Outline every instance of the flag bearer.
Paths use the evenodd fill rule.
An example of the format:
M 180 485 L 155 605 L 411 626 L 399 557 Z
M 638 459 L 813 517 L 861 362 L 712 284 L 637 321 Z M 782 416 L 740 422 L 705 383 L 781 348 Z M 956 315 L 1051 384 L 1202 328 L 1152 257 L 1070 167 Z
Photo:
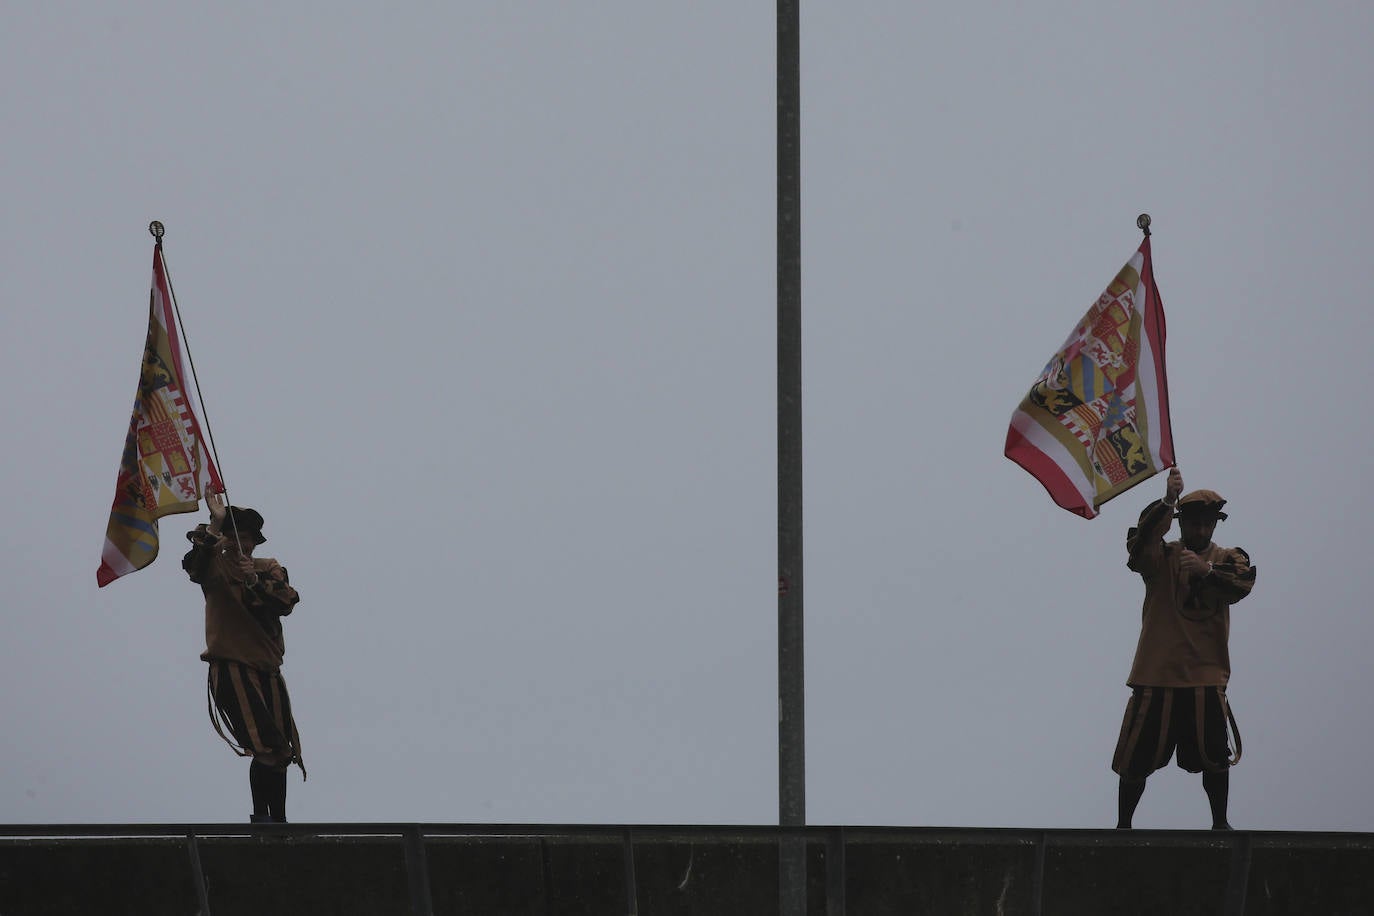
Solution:
M 290 614 L 300 598 L 288 579 L 287 571 L 275 559 L 254 557 L 254 549 L 265 541 L 262 515 L 251 509 L 227 506 L 223 494 L 210 493 L 205 497 L 212 519 L 186 535 L 193 545 L 182 563 L 192 582 L 200 585 L 205 597 L 206 649 L 201 658 L 209 663 L 208 689 L 211 720 L 217 732 L 239 755 L 252 757 L 249 773 L 252 807 L 251 822 L 285 822 L 286 779 L 288 766 L 294 762 L 304 770 L 299 739 L 286 686 L 280 672 L 285 650 L 281 618 Z
M 1177 467 L 1169 470 L 1165 499 L 1149 504 L 1127 536 L 1128 567 L 1143 578 L 1145 589 L 1140 636 L 1127 684 L 1132 688 L 1112 766 L 1119 777 L 1118 828 L 1129 829 L 1148 776 L 1176 755 L 1179 768 L 1201 774 L 1215 830 L 1231 829 L 1227 817 L 1229 768 L 1240 760 L 1241 740 L 1228 704 L 1230 606 L 1250 594 L 1256 574 L 1244 549 L 1219 547 L 1211 541 L 1217 521 L 1226 520 L 1225 500 L 1213 490 L 1197 490 L 1181 496 L 1184 482 Z M 1178 518 L 1181 540 L 1165 542 L 1173 518 Z M 1233 756 L 1228 738 L 1228 722 L 1235 746 Z

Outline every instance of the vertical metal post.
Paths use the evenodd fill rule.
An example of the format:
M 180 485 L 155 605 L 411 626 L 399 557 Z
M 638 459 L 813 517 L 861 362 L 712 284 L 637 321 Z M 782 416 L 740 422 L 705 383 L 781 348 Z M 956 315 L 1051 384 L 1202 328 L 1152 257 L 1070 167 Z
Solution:
M 1048 833 L 1041 832 L 1036 843 L 1034 866 L 1031 885 L 1031 897 L 1029 910 L 1030 916 L 1042 916 L 1043 908 L 1044 880 L 1049 838 Z
M 200 916 L 211 916 L 211 913 L 204 873 L 199 853 L 198 840 L 195 833 L 186 833 L 188 855 L 196 893 Z
M 800 190 L 800 79 L 799 0 L 778 0 L 776 61 L 777 81 L 777 389 L 779 614 L 778 621 L 779 733 L 779 815 L 782 828 L 799 828 L 805 825 L 804 659 L 803 642 L 803 549 Z M 804 916 L 806 902 L 806 865 L 804 836 L 784 830 L 779 852 L 780 913 L 784 916 Z
M 1246 909 L 1246 901 L 1251 865 L 1252 838 L 1249 832 L 1232 833 L 1232 842 L 1228 882 L 1224 912 L 1226 916 L 1243 916 Z
M 541 866 L 542 910 L 543 916 L 548 916 L 553 911 L 552 900 L 553 891 L 552 868 L 551 860 L 552 855 L 548 842 L 548 837 L 541 835 L 539 839 Z
M 404 858 L 407 872 L 410 901 L 410 911 L 413 916 L 433 916 L 433 906 L 427 866 L 427 858 L 423 833 L 419 825 L 409 825 L 403 829 Z
M 846 878 L 847 872 L 845 827 L 835 826 L 826 832 L 826 895 L 827 901 L 826 916 L 846 916 Z
M 637 882 L 635 869 L 634 850 L 632 831 L 627 828 L 622 832 L 622 850 L 625 873 L 625 905 L 628 916 L 638 916 Z

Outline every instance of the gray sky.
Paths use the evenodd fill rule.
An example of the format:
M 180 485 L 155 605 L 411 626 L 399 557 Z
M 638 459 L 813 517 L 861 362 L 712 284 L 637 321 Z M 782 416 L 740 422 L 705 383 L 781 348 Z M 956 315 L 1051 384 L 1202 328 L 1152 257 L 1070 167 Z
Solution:
M 270 544 L 304 598 L 286 624 L 290 681 L 311 780 L 291 774 L 292 820 L 776 823 L 774 4 L 621 2 L 388 5 L 24 4 L 7 10 L 0 36 L 5 134 L 3 358 L 9 531 L 0 559 L 8 633 L 0 644 L 1 822 L 241 821 L 249 812 L 246 770 L 205 721 L 202 603 L 178 566 L 193 515 L 162 520 L 163 555 L 152 567 L 97 591 L 94 578 L 146 331 L 151 218 L 167 224 L 166 254 L 232 498 L 264 512 Z M 1001 452 L 1010 412 L 1058 345 L 1138 245 L 1137 213 L 1153 214 L 1155 270 L 1165 303 L 1175 443 L 1186 485 L 1219 489 L 1233 509 L 1216 540 L 1247 548 L 1260 571 L 1254 594 L 1233 611 L 1231 695 L 1246 747 L 1232 781 L 1232 823 L 1254 829 L 1373 829 L 1365 671 L 1374 629 L 1362 586 L 1374 502 L 1360 478 L 1374 434 L 1358 397 L 1371 386 L 1370 319 L 1358 273 L 1370 235 L 1374 8 L 1359 3 L 803 3 L 803 251 L 808 821 L 821 824 L 1101 827 L 1115 822 L 1115 776 L 1109 771 L 1139 619 L 1141 584 L 1124 566 L 1124 533 L 1164 478 L 1120 496 L 1093 522 L 1066 513 Z M 1200 780 L 1172 767 L 1153 778 L 1135 822 L 1142 827 L 1206 827 Z

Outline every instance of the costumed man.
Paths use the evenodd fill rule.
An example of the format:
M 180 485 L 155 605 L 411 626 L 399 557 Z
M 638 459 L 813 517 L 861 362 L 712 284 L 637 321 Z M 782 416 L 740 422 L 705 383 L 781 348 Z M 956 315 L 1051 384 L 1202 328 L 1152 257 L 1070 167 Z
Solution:
M 274 559 L 253 557 L 254 549 L 265 541 L 262 515 L 251 509 L 226 505 L 223 493 L 205 496 L 212 520 L 186 534 L 193 546 L 182 561 L 191 581 L 201 586 L 205 599 L 206 649 L 201 658 L 209 663 L 207 692 L 211 720 L 217 733 L 241 756 L 250 756 L 251 823 L 286 822 L 287 768 L 295 762 L 305 774 L 299 738 L 281 668 L 285 650 L 281 618 L 290 614 L 299 600 L 298 592 L 290 585 L 286 569 Z
M 1165 498 L 1146 507 L 1127 536 L 1128 568 L 1141 575 L 1145 585 L 1141 632 L 1127 684 L 1132 689 L 1111 768 L 1120 776 L 1117 827 L 1128 830 L 1150 774 L 1166 765 L 1176 750 L 1178 766 L 1191 773 L 1201 773 L 1215 831 L 1231 829 L 1227 819 L 1229 768 L 1240 760 L 1241 739 L 1228 703 L 1230 606 L 1250 594 L 1257 573 L 1244 549 L 1219 547 L 1211 541 L 1217 521 L 1226 519 L 1225 500 L 1212 490 L 1196 490 L 1181 496 L 1184 482 L 1178 468 L 1169 470 Z M 1181 540 L 1164 542 L 1174 517 L 1179 521 Z M 1227 724 L 1236 745 L 1232 756 Z

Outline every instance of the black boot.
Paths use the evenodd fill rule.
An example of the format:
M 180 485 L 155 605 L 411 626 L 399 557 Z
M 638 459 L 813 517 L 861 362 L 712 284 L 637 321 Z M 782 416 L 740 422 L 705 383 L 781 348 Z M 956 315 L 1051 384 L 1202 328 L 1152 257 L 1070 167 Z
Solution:
M 253 807 L 252 822 L 270 822 L 285 823 L 286 770 L 269 766 L 254 759 L 250 767 L 250 788 L 252 793 Z
M 272 795 L 269 801 L 269 811 L 274 821 L 278 823 L 287 823 L 286 813 L 285 815 L 287 787 L 287 769 L 272 770 L 273 780 Z
M 1202 778 L 1204 789 L 1207 795 L 1213 822 L 1211 830 L 1233 830 L 1227 819 L 1227 812 L 1229 789 L 1229 768 L 1216 773 L 1204 773 Z
M 1145 789 L 1146 781 L 1143 779 L 1137 782 L 1131 782 L 1123 778 L 1119 781 L 1118 802 L 1118 818 L 1117 829 L 1132 829 L 1133 815 Z

